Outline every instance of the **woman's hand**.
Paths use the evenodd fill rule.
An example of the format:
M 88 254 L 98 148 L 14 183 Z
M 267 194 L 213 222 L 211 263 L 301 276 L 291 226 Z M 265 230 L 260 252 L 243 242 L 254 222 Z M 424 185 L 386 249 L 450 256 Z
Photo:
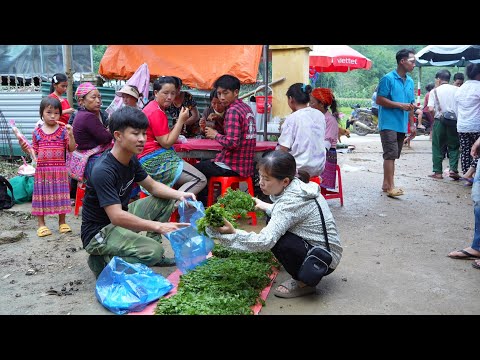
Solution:
M 272 204 L 267 203 L 255 197 L 253 199 L 255 202 L 255 210 L 259 210 L 266 211 Z
M 190 117 L 189 113 L 189 109 L 186 107 L 182 106 L 178 117 L 177 122 L 185 123 L 186 120 Z
M 224 225 L 221 227 L 213 228 L 216 230 L 220 233 L 223 234 L 233 234 L 236 232 L 234 227 L 233 226 L 229 221 L 224 218 Z

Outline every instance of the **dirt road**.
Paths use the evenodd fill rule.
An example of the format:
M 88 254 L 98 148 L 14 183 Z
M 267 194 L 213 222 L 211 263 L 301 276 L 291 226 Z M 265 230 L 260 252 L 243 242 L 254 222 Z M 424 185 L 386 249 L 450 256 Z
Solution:
M 449 251 L 467 246 L 471 243 L 474 222 L 470 188 L 450 179 L 434 180 L 427 177 L 431 172 L 431 144 L 425 135 L 413 140 L 411 149 L 405 149 L 396 167 L 396 185 L 405 189 L 405 195 L 397 199 L 388 198 L 380 189 L 383 176 L 381 146 L 378 135 L 353 136 L 346 143 L 356 145 L 356 151 L 338 156 L 342 170 L 344 193 L 344 207 L 337 199 L 328 200 L 337 223 L 344 248 L 344 256 L 336 271 L 322 280 L 318 286 L 316 295 L 293 299 L 278 299 L 270 293 L 260 315 L 291 314 L 480 314 L 479 271 L 471 267 L 471 261 L 449 259 L 446 255 Z M 72 235 L 61 235 L 55 230 L 54 235 L 42 239 L 36 236 L 36 219 L 29 217 L 30 203 L 0 213 L 0 314 L 112 314 L 97 301 L 94 294 L 95 279 L 86 263 L 87 255 L 82 248 L 79 235 L 81 218 L 77 219 L 71 214 L 66 218 L 74 230 Z M 8 239 L 6 230 L 22 231 L 25 235 L 20 239 Z M 166 276 L 176 268 L 155 268 L 156 271 Z M 57 228 L 56 218 L 47 218 L 47 224 L 52 230 Z M 281 270 L 275 283 L 285 280 L 288 274 Z

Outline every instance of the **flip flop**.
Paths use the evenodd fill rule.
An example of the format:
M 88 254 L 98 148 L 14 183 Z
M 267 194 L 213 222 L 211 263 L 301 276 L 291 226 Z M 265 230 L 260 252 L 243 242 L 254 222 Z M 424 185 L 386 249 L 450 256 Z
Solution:
M 436 173 L 428 175 L 428 177 L 436 179 L 443 179 L 443 178 L 442 174 L 437 174 Z
M 455 180 L 459 180 L 461 178 L 459 174 L 457 173 L 459 172 L 455 172 L 451 171 L 449 173 L 449 177 Z
M 472 264 L 472 267 L 476 269 L 480 269 L 480 264 L 476 261 L 475 260 Z
M 281 298 L 293 298 L 302 296 L 315 293 L 317 288 L 308 286 L 300 287 L 297 282 L 297 281 L 292 278 L 279 285 L 273 292 L 274 295 Z M 287 292 L 282 292 L 278 290 L 279 287 L 283 287 L 289 291 Z
M 387 196 L 392 197 L 397 197 L 403 195 L 404 195 L 404 191 L 402 189 L 398 188 L 394 188 L 388 191 L 387 192 Z
M 41 226 L 41 227 L 37 229 L 37 236 L 39 237 L 43 237 L 47 236 L 52 235 L 52 233 L 50 229 L 46 226 Z
M 465 255 L 450 255 L 451 253 L 447 255 L 449 257 L 453 259 L 458 259 L 469 260 L 480 259 L 480 256 L 475 255 L 470 253 L 464 249 L 460 249 L 462 250 L 456 250 L 453 252 L 458 252 L 463 254 Z
M 64 224 L 59 225 L 59 231 L 60 233 L 64 233 L 71 232 L 72 230 L 70 226 L 68 224 L 64 223 Z

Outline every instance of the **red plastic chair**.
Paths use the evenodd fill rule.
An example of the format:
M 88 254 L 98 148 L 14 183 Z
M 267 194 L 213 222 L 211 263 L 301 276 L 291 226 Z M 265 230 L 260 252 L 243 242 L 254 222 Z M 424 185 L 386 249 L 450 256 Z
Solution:
M 77 218 L 79 215 L 79 210 L 82 205 L 83 207 L 83 200 L 85 193 L 86 187 L 84 183 L 80 183 L 80 181 L 77 186 L 75 202 L 75 205 L 74 214 Z
M 248 187 L 248 191 L 251 196 L 254 197 L 254 187 L 252 177 L 222 176 L 215 176 L 209 178 L 208 185 L 208 191 L 207 206 L 213 205 L 214 201 L 214 192 L 215 184 L 218 184 L 220 187 L 220 196 L 224 195 L 228 188 L 232 188 L 234 190 L 238 189 L 241 182 L 246 182 Z M 248 212 L 247 214 L 251 219 L 251 223 L 253 226 L 257 225 L 257 220 L 255 212 Z
M 179 220 L 179 216 L 178 209 L 175 209 L 172 213 L 169 219 L 169 222 L 178 222 Z M 149 196 L 142 191 L 140 191 L 139 196 L 140 199 L 148 197 Z
M 326 200 L 331 199 L 339 198 L 340 200 L 341 206 L 343 206 L 343 191 L 341 175 L 340 167 L 337 163 L 336 167 L 337 183 L 337 185 L 338 191 L 331 190 L 321 187 L 321 192 L 324 197 Z
M 321 181 L 321 177 L 317 176 L 313 176 L 315 177 L 310 177 L 309 181 L 312 182 L 314 182 L 320 185 Z

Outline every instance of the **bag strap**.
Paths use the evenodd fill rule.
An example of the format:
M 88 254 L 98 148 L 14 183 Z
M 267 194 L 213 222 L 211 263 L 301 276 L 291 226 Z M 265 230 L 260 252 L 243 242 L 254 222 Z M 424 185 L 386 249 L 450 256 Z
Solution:
M 326 242 L 326 246 L 328 251 L 331 252 L 329 244 L 327 231 L 326 228 L 324 216 L 322 211 L 321 207 L 318 202 L 317 199 L 314 199 L 316 203 L 319 210 L 322 222 L 322 226 Z
M 434 90 L 434 94 L 437 102 L 438 104 L 438 109 L 441 115 L 442 113 L 442 112 L 440 104 L 436 90 L 436 87 Z

